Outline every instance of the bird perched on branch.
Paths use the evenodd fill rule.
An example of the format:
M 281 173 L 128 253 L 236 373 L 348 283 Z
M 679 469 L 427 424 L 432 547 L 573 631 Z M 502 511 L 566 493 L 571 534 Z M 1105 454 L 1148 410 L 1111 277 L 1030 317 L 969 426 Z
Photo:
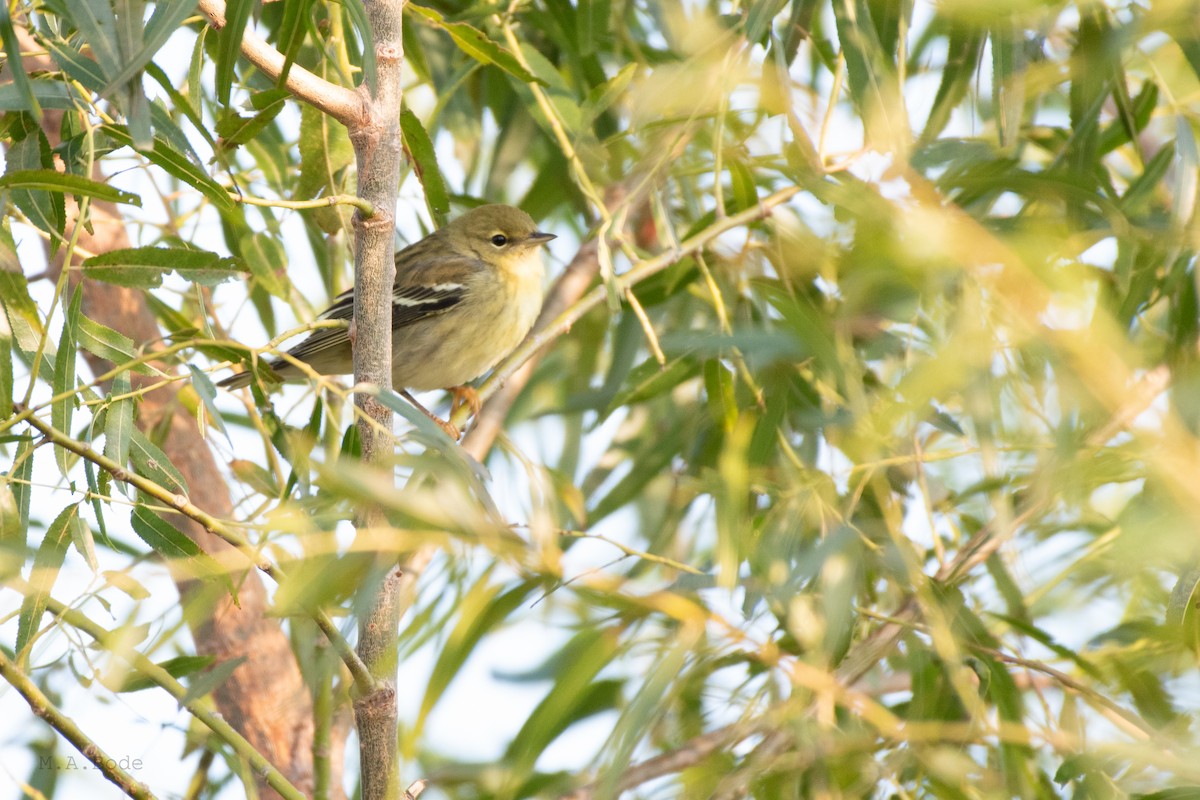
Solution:
M 474 392 L 464 385 L 486 372 L 520 343 L 530 329 L 541 308 L 543 269 L 540 247 L 556 237 L 540 231 L 529 214 L 512 206 L 495 204 L 475 208 L 395 255 L 396 274 L 392 298 L 392 386 L 457 438 L 457 431 L 424 409 L 405 390 L 449 389 L 455 394 L 455 407 Z M 289 359 L 303 362 L 318 374 L 347 374 L 353 371 L 351 330 L 340 328 L 319 329 L 267 365 L 279 380 L 302 380 L 307 373 Z M 318 319 L 353 321 L 354 289 L 339 294 Z M 250 385 L 254 375 L 249 371 L 224 378 L 218 385 L 232 390 Z M 472 410 L 478 412 L 478 395 L 473 396 Z

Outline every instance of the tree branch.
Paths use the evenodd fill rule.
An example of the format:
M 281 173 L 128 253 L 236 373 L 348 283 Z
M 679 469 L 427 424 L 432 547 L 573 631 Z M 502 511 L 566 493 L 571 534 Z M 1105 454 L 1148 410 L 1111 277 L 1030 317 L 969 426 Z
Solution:
M 364 115 L 347 128 L 356 156 L 358 195 L 377 211 L 370 219 L 356 213 L 353 351 L 355 385 L 371 385 L 385 392 L 392 388 L 392 298 L 395 275 L 393 236 L 401 163 L 400 113 L 402 96 L 401 69 L 403 62 L 402 24 L 404 0 L 367 0 L 365 7 L 376 59 L 375 81 L 365 81 L 359 88 Z M 378 553 L 372 573 L 361 585 L 362 592 L 374 592 L 371 597 L 360 597 L 358 653 L 372 674 L 374 690 L 355 699 L 354 706 L 360 749 L 362 800 L 390 800 L 400 792 L 397 766 L 396 639 L 399 625 L 402 590 L 411 579 L 397 567 L 395 553 Z M 363 415 L 357 420 L 363 463 L 386 472 L 388 483 L 395 481 L 390 466 L 394 451 L 391 410 L 372 392 L 358 391 L 354 402 Z M 376 503 L 359 510 L 355 524 L 359 541 L 369 541 L 388 525 L 382 509 Z
M 67 450 L 105 470 L 117 480 L 131 485 L 199 524 L 206 530 L 238 550 L 251 565 L 280 583 L 287 577 L 280 568 L 257 554 L 251 544 L 241 535 L 196 505 L 186 497 L 172 492 L 154 481 L 130 471 L 83 443 L 73 439 L 36 416 L 29 416 L 28 423 L 44 435 L 53 445 Z M 317 610 L 312 617 L 334 646 L 352 674 L 360 691 L 369 692 L 375 689 L 374 679 L 326 613 Z
M 209 709 L 207 703 L 200 698 L 187 700 L 188 690 L 165 669 L 129 646 L 122 637 L 106 629 L 77 609 L 72 608 L 52 597 L 46 597 L 46 607 L 49 612 L 73 627 L 84 632 L 105 650 L 122 658 L 138 673 L 165 690 L 196 718 L 249 763 L 255 773 L 263 776 L 268 784 L 288 800 L 302 800 L 306 796 L 291 783 L 268 759 L 240 734 L 219 714 Z M 30 591 L 28 585 L 18 579 L 9 579 L 7 587 L 22 592 Z
M 366 113 L 361 95 L 356 91 L 332 83 L 310 72 L 298 65 L 291 64 L 285 86 L 294 96 L 337 120 L 348 127 L 361 122 Z M 284 55 L 252 32 L 248 30 L 242 34 L 241 51 L 247 59 L 271 79 L 277 80 L 282 73 L 285 60 Z M 226 26 L 226 4 L 221 0 L 200 0 L 199 9 L 214 29 L 220 30 Z
M 74 745 L 87 761 L 95 765 L 107 779 L 129 796 L 141 800 L 155 800 L 150 790 L 121 767 L 117 760 L 109 756 L 68 717 L 51 702 L 32 680 L 27 676 L 0 650 L 0 675 L 24 697 L 35 715 L 43 719 L 61 735 Z

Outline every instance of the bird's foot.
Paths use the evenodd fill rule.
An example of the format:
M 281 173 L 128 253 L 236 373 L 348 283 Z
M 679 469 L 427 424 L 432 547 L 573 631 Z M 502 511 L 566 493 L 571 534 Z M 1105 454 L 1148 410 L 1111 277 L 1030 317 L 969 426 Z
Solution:
M 436 424 L 449 436 L 456 442 L 462 437 L 458 429 L 448 421 L 443 420 L 428 410 L 420 403 L 406 390 L 402 390 L 398 392 L 418 410 Z
M 459 407 L 465 404 L 469 407 L 472 417 L 476 417 L 480 413 L 482 406 L 482 402 L 478 392 L 475 388 L 467 385 L 463 385 L 450 388 L 449 390 L 453 398 L 450 412 L 451 418 Z

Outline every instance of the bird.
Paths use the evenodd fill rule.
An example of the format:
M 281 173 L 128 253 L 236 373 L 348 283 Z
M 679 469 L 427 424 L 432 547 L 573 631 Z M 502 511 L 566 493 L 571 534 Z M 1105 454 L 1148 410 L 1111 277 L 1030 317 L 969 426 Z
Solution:
M 392 383 L 397 390 L 457 440 L 459 431 L 429 412 L 406 391 L 450 390 L 455 396 L 451 414 L 466 396 L 474 412 L 479 412 L 478 397 L 466 384 L 487 372 L 526 337 L 540 311 L 543 297 L 542 247 L 557 236 L 539 230 L 531 215 L 511 205 L 489 204 L 471 209 L 440 229 L 395 254 L 396 273 L 392 296 Z M 280 357 L 266 363 L 280 381 L 303 380 L 307 373 L 291 360 L 303 362 L 321 375 L 350 374 L 353 370 L 352 332 L 348 327 L 318 329 Z M 316 319 L 353 321 L 354 289 L 339 294 Z M 249 386 L 255 375 L 246 370 L 221 380 L 217 386 L 232 390 Z

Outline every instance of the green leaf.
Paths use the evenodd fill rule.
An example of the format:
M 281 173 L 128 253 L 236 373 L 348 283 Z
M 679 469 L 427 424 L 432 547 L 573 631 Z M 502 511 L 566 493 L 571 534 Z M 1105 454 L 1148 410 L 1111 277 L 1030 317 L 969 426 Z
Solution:
M 229 106 L 236 62 L 240 55 L 240 46 L 249 20 L 256 4 L 255 0 L 231 0 L 226 5 L 225 11 L 226 23 L 217 33 L 217 44 L 215 60 L 215 82 L 219 103 L 224 106 Z
M 602 114 L 625 95 L 638 69 L 638 64 L 631 63 L 626 65 L 613 77 L 590 91 L 582 108 L 585 124 L 590 126 Z
M 65 198 L 61 192 L 49 192 L 17 185 L 10 188 L 11 199 L 36 227 L 50 235 L 53 252 L 61 242 L 65 226 Z M 31 129 L 21 140 L 9 144 L 6 153 L 6 175 L 25 171 L 49 169 L 53 166 L 53 157 L 47 139 L 39 128 Z
M 121 71 L 122 58 L 118 48 L 118 38 L 116 21 L 110 0 L 80 0 L 72 5 L 72 19 L 80 34 L 90 47 L 94 58 L 106 76 L 117 75 Z
M 461 601 L 457 623 L 449 633 L 426 686 L 424 695 L 412 735 L 418 735 L 428 715 L 440 699 L 453 678 L 459 674 L 464 663 L 484 635 L 498 627 L 508 616 L 520 606 L 536 586 L 531 582 L 522 583 L 501 594 L 502 586 L 490 582 L 490 572 L 485 572 Z
M 377 68 L 376 63 L 375 48 L 372 35 L 372 28 L 364 6 L 362 0 L 345 0 L 343 6 L 353 28 L 359 35 L 362 41 L 362 67 L 368 89 L 374 94 L 376 88 Z
M 123 399 L 113 401 L 107 408 L 104 431 L 105 435 L 104 455 L 124 468 L 129 463 L 130 445 L 134 432 L 134 399 L 130 396 Z M 128 373 L 122 372 L 114 378 L 110 397 L 125 395 L 131 391 L 131 381 Z
M 95 543 L 91 529 L 82 518 L 76 516 L 69 525 L 71 540 L 76 548 L 94 574 L 99 572 L 99 566 L 95 550 Z
M 192 540 L 170 523 L 154 512 L 142 507 L 137 507 L 131 516 L 131 524 L 135 532 L 147 545 L 174 565 L 189 570 L 199 578 L 227 577 L 216 560 L 202 551 Z
M 230 149 L 245 143 L 259 135 L 278 115 L 285 107 L 292 94 L 286 89 L 272 89 L 257 93 L 251 97 L 252 106 L 259 111 L 249 118 L 230 112 L 217 123 L 216 132 L 221 138 L 220 147 Z
M 308 28 L 307 22 L 310 16 L 315 0 L 295 0 L 284 4 L 277 40 L 277 49 L 284 54 L 285 60 L 277 84 L 281 88 L 285 86 L 288 74 L 304 42 Z
M 53 427 L 66 435 L 71 436 L 71 422 L 77 398 L 74 392 L 76 388 L 76 333 L 82 299 L 82 288 L 77 286 L 70 303 L 65 310 L 63 327 L 54 364 L 54 372 L 52 386 L 55 395 L 70 394 L 52 404 L 51 417 Z M 60 470 L 65 477 L 72 459 L 72 453 L 64 448 L 56 448 L 55 453 Z
M 31 80 L 24 68 L 11 68 L 6 73 L 11 76 L 11 83 L 7 87 L 18 101 L 15 107 L 9 110 L 19 110 L 28 111 L 40 120 L 41 114 L 41 105 L 34 92 Z M 7 2 L 0 7 L 0 41 L 2 41 L 8 65 L 22 65 L 20 46 Z
M 36 79 L 29 82 L 29 91 L 40 107 L 59 110 L 70 110 L 75 108 L 75 95 L 71 88 L 58 81 Z M 17 82 L 0 84 L 0 111 L 16 111 L 27 110 L 28 103 L 22 89 Z
M 216 389 L 212 382 L 206 374 L 190 362 L 187 366 L 193 377 L 193 386 L 203 402 L 212 423 L 220 432 L 228 436 L 223 419 L 215 404 L 216 394 Z
M 23 560 L 29 524 L 31 485 L 34 449 L 32 438 L 23 438 L 18 445 L 13 463 L 15 464 L 5 475 L 10 480 L 4 481 L 4 487 L 12 498 L 14 504 L 11 509 L 6 506 L 3 518 L 0 522 L 0 543 L 14 551 L 20 553 Z M 10 517 L 10 511 L 16 515 Z
M 423 187 L 427 205 L 437 228 L 444 227 L 450 208 L 449 196 L 439 168 L 433 144 L 417 116 L 405 106 L 401 111 L 400 122 L 405 150 Z
M 187 494 L 187 485 L 182 475 L 169 460 L 163 451 L 142 432 L 135 427 L 130 431 L 130 446 L 129 455 L 135 470 L 138 474 L 177 494 Z
M 82 266 L 87 276 L 118 285 L 136 288 L 152 288 L 161 285 L 163 273 L 174 271 L 184 278 L 206 285 L 213 285 L 247 271 L 236 258 L 222 256 L 205 250 L 175 247 L 140 247 L 111 251 L 85 259 Z
M 139 357 L 138 349 L 130 338 L 102 324 L 81 315 L 78 320 L 77 335 L 79 345 L 92 354 L 107 360 L 117 367 L 130 363 Z M 157 372 L 145 364 L 140 364 L 129 368 L 133 372 L 145 375 L 151 375 Z
M 161 138 L 155 137 L 152 149 L 139 151 L 152 163 L 161 168 L 170 175 L 199 190 L 221 210 L 231 210 L 234 206 L 225 189 L 213 180 L 206 172 L 195 165 L 185 154 L 178 151 L 168 142 Z M 123 125 L 103 125 L 99 130 L 121 145 L 134 146 L 134 141 L 129 132 Z
M 509 50 L 490 40 L 486 34 L 465 22 L 447 22 L 439 11 L 408 2 L 406 9 L 416 14 L 430 24 L 445 31 L 465 54 L 485 65 L 495 65 L 524 83 L 545 83 L 526 70 Z
M 135 23 L 138 35 L 136 47 L 127 51 L 123 56 L 123 63 L 119 71 L 109 76 L 108 89 L 116 87 L 129 81 L 147 65 L 172 34 L 176 33 L 184 21 L 194 13 L 198 0 L 174 0 L 170 2 L 157 2 L 153 13 L 142 29 L 142 14 L 133 14 L 129 22 Z
M 883 5 L 872 3 L 868 0 L 833 0 L 838 37 L 845 57 L 847 85 L 852 99 L 860 112 L 866 127 L 868 140 L 886 147 L 888 142 L 898 142 L 908 136 L 909 126 L 905 117 L 894 66 L 885 53 L 872 20 L 872 8 L 882 9 Z
M 224 661 L 202 673 L 189 685 L 185 694 L 178 702 L 181 708 L 204 697 L 219 687 L 227 681 L 235 670 L 248 660 L 248 656 L 242 656 Z
M 307 104 L 301 104 L 301 122 L 299 135 L 300 167 L 300 177 L 296 190 L 296 197 L 301 200 L 317 196 L 324 189 L 333 193 L 341 188 L 331 185 L 330 179 L 335 177 L 354 160 L 353 148 L 349 140 L 345 127 Z
M 757 0 L 751 3 L 747 12 L 744 29 L 747 40 L 752 43 L 764 44 L 774 18 L 786 6 L 787 0 Z
M 620 407 L 646 401 L 671 390 L 679 384 L 696 376 L 700 371 L 700 364 L 694 359 L 685 357 L 670 361 L 664 368 L 653 358 L 648 358 L 630 372 L 621 391 L 617 393 L 609 403 L 604 413 L 605 418 Z
M 285 301 L 289 299 L 289 288 L 287 282 L 287 268 L 288 262 L 286 252 L 277 238 L 260 231 L 250 233 L 239 240 L 238 245 L 241 255 L 247 264 L 255 282 L 273 296 Z
M 36 305 L 29 294 L 27 280 L 19 268 L 14 270 L 0 266 L 0 304 L 3 308 L 17 347 L 28 353 L 34 352 L 38 346 L 42 329 L 42 321 Z M 11 249 L 12 243 L 6 227 L 0 234 L 0 249 L 4 250 L 4 256 L 11 255 L 15 257 L 15 248 Z
M 571 654 L 570 659 L 565 661 L 550 690 L 525 721 L 506 752 L 503 763 L 512 765 L 520 778 L 532 768 L 541 754 L 576 718 L 577 709 L 589 694 L 594 680 L 601 670 L 608 665 L 616 652 L 619 639 L 616 629 L 588 628 L 577 634 L 563 649 Z
M 61 511 L 50 525 L 35 556 L 28 580 L 29 589 L 22 602 L 19 616 L 15 649 L 18 654 L 25 650 L 37 632 L 51 592 L 64 559 L 67 548 L 71 540 L 70 527 L 78 511 L 78 504 L 72 504 Z
M 216 660 L 213 656 L 184 655 L 171 658 L 155 664 L 175 678 L 179 679 L 195 673 L 206 668 Z M 128 673 L 123 676 L 123 680 L 117 684 L 105 684 L 113 692 L 124 693 L 135 692 L 160 686 L 155 680 L 141 673 Z
M 140 207 L 141 203 L 140 197 L 132 193 L 102 183 L 69 173 L 61 173 L 54 170 L 42 169 L 40 170 L 20 170 L 8 172 L 0 179 L 0 188 L 13 188 L 32 189 L 70 193 L 75 195 L 92 197 L 101 200 L 117 203 L 125 203 Z
M 12 337 L 8 330 L 0 330 L 0 421 L 5 420 L 13 415 L 13 403 L 14 377 L 12 355 Z
M 941 72 L 941 81 L 921 137 L 922 141 L 931 141 L 939 135 L 949 121 L 951 113 L 960 103 L 975 79 L 985 39 L 983 32 L 978 26 L 968 23 L 951 23 L 946 63 Z

